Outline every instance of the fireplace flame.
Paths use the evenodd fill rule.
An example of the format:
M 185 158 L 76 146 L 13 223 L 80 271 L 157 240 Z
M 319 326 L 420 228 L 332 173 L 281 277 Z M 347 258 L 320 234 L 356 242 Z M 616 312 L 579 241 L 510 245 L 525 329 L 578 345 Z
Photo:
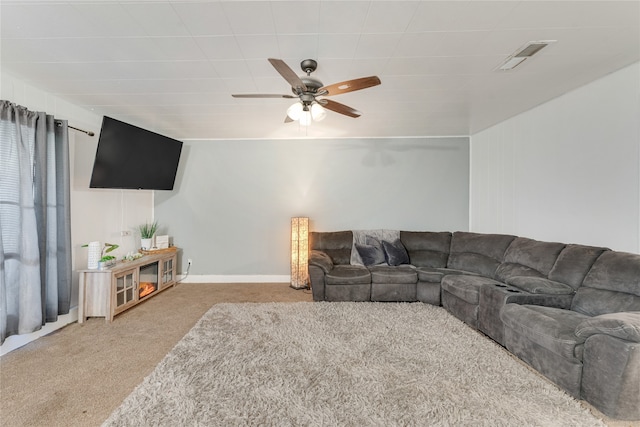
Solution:
M 147 282 L 141 282 L 139 288 L 139 297 L 141 298 L 155 291 L 156 287 L 153 283 Z

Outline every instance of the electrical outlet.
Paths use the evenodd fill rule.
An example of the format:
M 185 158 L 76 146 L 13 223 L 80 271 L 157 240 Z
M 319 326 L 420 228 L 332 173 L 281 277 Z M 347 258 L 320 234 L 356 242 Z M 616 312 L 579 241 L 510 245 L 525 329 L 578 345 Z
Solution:
M 188 262 L 188 266 L 191 266 L 192 264 L 192 259 L 188 259 L 187 262 Z
M 126 231 L 121 231 L 121 236 L 123 237 L 127 236 L 131 236 L 131 231 L 125 230 Z

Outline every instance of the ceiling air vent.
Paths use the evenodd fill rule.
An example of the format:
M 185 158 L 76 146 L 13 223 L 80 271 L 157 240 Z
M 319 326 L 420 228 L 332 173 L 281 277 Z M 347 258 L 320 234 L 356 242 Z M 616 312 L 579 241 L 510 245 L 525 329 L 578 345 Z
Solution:
M 556 42 L 556 40 L 544 40 L 540 41 L 531 41 L 527 43 L 510 56 L 498 67 L 494 70 L 506 71 L 511 70 L 529 58 L 537 53 L 545 47 L 550 44 Z

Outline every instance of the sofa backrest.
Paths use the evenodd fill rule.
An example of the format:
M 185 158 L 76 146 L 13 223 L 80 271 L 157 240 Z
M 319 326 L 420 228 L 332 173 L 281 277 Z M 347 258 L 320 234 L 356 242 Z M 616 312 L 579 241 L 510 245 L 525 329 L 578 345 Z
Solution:
M 454 232 L 452 236 L 451 247 L 447 267 L 449 268 L 467 271 L 477 273 L 487 277 L 493 277 L 496 270 L 503 261 L 506 249 L 517 236 L 496 234 L 485 234 L 466 232 Z
M 576 292 L 571 305 L 571 310 L 590 316 L 595 316 L 608 313 L 627 311 L 640 311 L 640 255 L 630 253 L 611 251 L 605 251 L 597 259 L 587 274 L 582 284 Z
M 573 244 L 569 244 L 562 250 L 547 277 L 551 280 L 563 283 L 571 286 L 574 290 L 579 288 L 587 274 L 596 260 L 601 254 L 609 249 L 601 247 L 597 247 Z
M 504 260 L 496 270 L 494 278 L 505 283 L 509 278 L 518 276 L 541 277 L 547 277 L 562 250 L 566 245 L 562 243 L 550 242 L 544 242 L 522 237 L 518 237 L 511 242 L 504 255 Z
M 409 254 L 410 264 L 419 267 L 446 268 L 449 255 L 452 236 L 450 232 L 424 232 L 400 231 L 400 239 Z
M 319 250 L 324 252 L 331 257 L 333 263 L 339 265 L 350 264 L 351 252 L 353 241 L 353 235 L 351 231 L 340 231 L 336 232 L 309 232 L 310 246 L 310 250 Z

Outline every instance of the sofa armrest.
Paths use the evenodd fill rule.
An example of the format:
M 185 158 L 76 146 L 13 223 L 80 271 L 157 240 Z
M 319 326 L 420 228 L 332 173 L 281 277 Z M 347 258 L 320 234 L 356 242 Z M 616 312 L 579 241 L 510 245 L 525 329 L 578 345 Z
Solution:
M 588 338 L 593 335 L 602 334 L 611 336 L 636 343 L 640 343 L 640 312 L 619 312 L 600 315 L 583 320 L 576 328 L 575 335 L 586 340 Z
M 596 334 L 587 339 L 584 346 L 581 386 L 581 397 L 609 417 L 624 420 L 640 420 L 640 384 L 638 380 L 640 376 L 640 347 L 637 343 L 602 334 Z
M 309 261 L 309 265 L 316 266 L 323 270 L 325 274 L 330 272 L 334 266 L 332 259 L 329 255 L 322 251 L 316 250 L 312 250 L 310 254 Z
M 540 277 L 520 276 L 508 278 L 506 283 L 532 294 L 563 295 L 572 295 L 575 291 L 569 285 Z

